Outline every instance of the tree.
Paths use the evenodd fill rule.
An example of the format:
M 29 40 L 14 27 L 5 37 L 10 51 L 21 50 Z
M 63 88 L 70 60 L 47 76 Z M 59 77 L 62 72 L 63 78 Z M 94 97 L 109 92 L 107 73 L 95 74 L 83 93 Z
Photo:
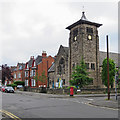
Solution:
M 38 88 L 38 83 L 39 79 L 38 72 L 36 72 L 36 76 L 35 74 L 34 79 L 36 80 L 36 84 Z
M 39 80 L 42 84 L 42 87 L 46 82 L 47 78 L 45 74 L 45 71 L 43 71 L 41 75 L 42 76 L 38 76 L 38 73 L 35 74 L 37 75 L 33 78 L 35 79 L 37 83 L 37 88 L 38 86 L 38 82 Z
M 74 69 L 73 67 L 72 80 L 70 80 L 70 84 L 72 85 L 79 86 L 81 88 L 86 85 L 90 84 L 93 80 L 93 78 L 89 78 L 88 75 L 88 74 L 85 63 L 84 64 L 83 58 L 80 63 L 80 65 L 77 65 Z
M 6 83 L 5 82 L 6 77 L 8 80 L 11 80 L 13 77 L 11 73 L 11 71 L 9 67 L 5 65 L 2 65 L 2 84 Z
M 109 60 L 109 83 L 111 86 L 112 87 L 113 87 L 114 77 L 115 79 L 115 74 L 117 70 L 116 71 L 114 60 L 110 59 Z M 108 87 L 107 73 L 107 59 L 106 57 L 103 61 L 102 66 L 102 81 L 105 86 Z

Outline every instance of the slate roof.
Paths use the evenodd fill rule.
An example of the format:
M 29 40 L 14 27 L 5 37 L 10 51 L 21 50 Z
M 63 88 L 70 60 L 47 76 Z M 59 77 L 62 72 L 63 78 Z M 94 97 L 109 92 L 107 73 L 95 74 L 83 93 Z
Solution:
M 39 56 L 39 54 L 35 60 L 36 65 L 38 65 L 42 60 L 42 56 Z
M 69 50 L 69 47 L 64 47 L 63 45 L 63 48 L 66 54 L 68 54 Z
M 18 63 L 18 67 L 20 68 L 20 66 L 22 70 L 23 69 L 25 68 L 25 63 Z
M 60 45 L 59 51 L 58 51 L 57 55 L 59 55 L 61 49 L 63 49 L 66 54 L 68 55 L 69 47 L 67 47 Z
M 35 60 L 35 64 L 38 65 L 42 60 L 42 56 L 39 55 L 35 58 L 37 59 L 31 58 L 28 62 L 28 67 L 32 67 L 33 60 Z
M 10 68 L 12 72 L 17 70 L 17 66 L 11 66 Z
M 87 20 L 85 15 L 83 11 L 82 14 L 82 16 L 80 20 L 65 28 L 69 30 L 70 30 L 74 27 L 78 25 L 83 24 L 93 25 L 97 27 L 100 27 L 102 24 L 97 23 L 93 22 Z
M 48 72 L 54 72 L 55 70 L 55 64 L 54 62 L 48 70 Z
M 116 64 L 116 67 L 118 67 L 118 63 L 120 63 L 120 53 L 118 54 L 119 53 L 114 53 L 110 52 L 109 54 L 109 58 L 114 60 Z M 100 67 L 102 64 L 103 60 L 107 57 L 107 53 L 102 51 L 98 52 L 100 53 Z
M 28 62 L 28 67 L 32 67 L 32 65 L 34 58 L 31 58 Z
M 120 53 L 118 54 L 119 53 L 114 53 L 110 52 L 109 54 L 109 58 L 114 60 L 116 64 L 116 67 L 118 67 L 118 63 L 120 67 Z M 99 65 L 101 68 L 103 60 L 107 57 L 107 53 L 103 51 L 99 51 L 100 55 L 99 61 L 100 63 Z M 48 72 L 54 72 L 55 70 L 55 64 L 54 62 L 50 68 L 49 68 Z M 69 49 L 68 47 L 64 47 L 62 46 L 64 49 L 67 54 Z

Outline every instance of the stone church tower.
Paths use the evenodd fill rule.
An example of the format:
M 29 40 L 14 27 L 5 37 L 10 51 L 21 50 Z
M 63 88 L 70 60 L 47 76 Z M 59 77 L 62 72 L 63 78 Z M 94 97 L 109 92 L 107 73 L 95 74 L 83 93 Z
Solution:
M 79 64 L 80 64 L 81 59 L 83 58 L 83 60 L 84 60 L 88 70 L 88 72 L 90 72 L 89 76 L 93 78 L 93 85 L 97 87 L 101 85 L 100 75 L 99 66 L 99 43 L 98 28 L 103 24 L 100 24 L 88 21 L 86 17 L 84 12 L 82 12 L 82 16 L 80 20 L 67 27 L 66 29 L 70 30 L 69 43 L 69 66 L 68 64 L 69 79 L 71 79 L 70 77 L 72 73 L 73 67 Z

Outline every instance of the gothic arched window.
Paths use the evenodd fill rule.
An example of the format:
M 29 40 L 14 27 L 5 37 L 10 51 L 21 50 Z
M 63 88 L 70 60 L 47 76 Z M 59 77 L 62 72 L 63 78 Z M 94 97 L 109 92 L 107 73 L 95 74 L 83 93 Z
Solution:
M 58 70 L 58 74 L 61 74 L 59 75 L 64 74 L 65 74 L 65 62 L 64 58 L 61 58 L 59 62 L 59 64 L 57 68 Z

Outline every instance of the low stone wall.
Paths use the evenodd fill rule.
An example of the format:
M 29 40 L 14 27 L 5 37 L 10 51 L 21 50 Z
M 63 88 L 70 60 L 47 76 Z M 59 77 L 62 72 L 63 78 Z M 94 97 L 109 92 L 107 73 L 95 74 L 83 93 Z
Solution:
M 19 90 L 24 91 L 33 92 L 42 93 L 47 93 L 47 89 L 45 88 L 34 88 L 26 87 Z
M 50 94 L 69 94 L 70 92 L 70 90 L 68 89 L 47 89 L 47 93 Z
M 42 93 L 55 94 L 70 94 L 70 90 L 68 89 L 57 89 L 43 88 L 26 88 L 22 89 L 19 90 L 23 91 L 27 91 L 32 92 Z M 98 88 L 96 89 L 79 89 L 81 90 L 74 89 L 74 94 L 103 94 L 107 93 L 107 89 L 105 88 Z M 110 88 L 110 93 L 115 93 L 115 88 Z M 120 88 L 116 90 L 118 91 L 116 92 L 119 92 L 120 94 Z
M 96 89 L 80 89 L 82 90 L 76 93 L 87 94 L 102 94 L 107 93 L 107 88 L 98 88 Z M 115 93 L 115 88 L 110 88 L 110 93 Z M 116 91 L 120 93 L 120 89 L 116 89 L 118 90 Z
M 74 94 L 103 94 L 107 93 L 107 89 L 105 88 L 100 88 L 98 89 L 79 89 L 81 90 L 74 89 Z M 47 92 L 49 94 L 70 94 L 70 90 L 68 89 L 48 89 Z M 110 89 L 110 93 L 115 93 L 115 89 Z M 116 89 L 118 90 L 116 91 L 120 93 L 120 89 Z

